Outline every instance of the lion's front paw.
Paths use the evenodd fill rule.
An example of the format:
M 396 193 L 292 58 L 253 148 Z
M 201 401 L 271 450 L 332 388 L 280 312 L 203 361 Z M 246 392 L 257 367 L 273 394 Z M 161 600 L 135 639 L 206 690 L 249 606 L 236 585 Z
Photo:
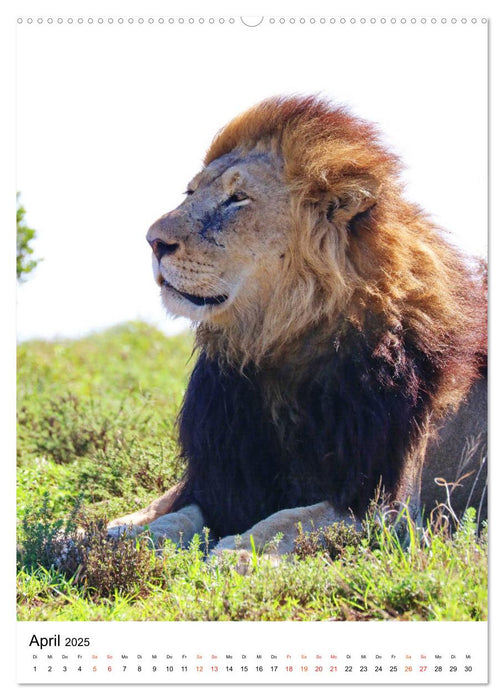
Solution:
M 158 518 L 151 523 L 148 528 L 157 545 L 161 545 L 164 540 L 170 540 L 178 544 L 182 547 L 188 546 L 195 534 L 202 535 L 203 531 L 204 523 L 203 517 L 200 510 L 195 504 L 184 508 L 177 512 L 165 515 Z
M 295 547 L 295 543 L 300 527 L 307 532 L 329 525 L 337 520 L 346 519 L 346 516 L 339 516 L 328 502 L 323 502 L 314 505 L 281 510 L 264 519 L 245 532 L 240 535 L 227 536 L 221 539 L 211 552 L 216 554 L 227 549 L 242 549 L 250 551 L 255 550 L 260 553 L 268 553 L 274 555 L 293 554 Z
M 128 516 L 111 522 L 108 527 L 108 536 L 118 538 L 123 535 L 136 537 L 144 533 L 154 541 L 155 546 L 160 547 L 165 540 L 170 540 L 183 547 L 188 546 L 195 534 L 203 535 L 204 521 L 202 513 L 197 505 L 191 505 L 183 508 L 179 511 L 164 515 L 154 520 L 147 525 L 141 525 L 133 524 L 129 521 L 124 522 Z

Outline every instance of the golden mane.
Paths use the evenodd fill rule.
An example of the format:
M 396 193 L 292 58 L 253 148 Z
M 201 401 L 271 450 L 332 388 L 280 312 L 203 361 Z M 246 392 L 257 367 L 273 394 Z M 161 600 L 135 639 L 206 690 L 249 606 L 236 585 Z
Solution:
M 441 377 L 433 406 L 440 409 L 457 404 L 478 372 L 478 359 L 486 350 L 486 322 L 482 286 L 467 259 L 452 245 L 419 208 L 403 199 L 399 159 L 384 146 L 375 127 L 351 115 L 347 110 L 314 97 L 279 97 L 266 100 L 235 118 L 215 137 L 206 155 L 205 165 L 233 150 L 246 152 L 254 148 L 269 148 L 283 159 L 284 176 L 291 193 L 291 235 L 283 273 L 265 310 L 252 309 L 231 327 L 221 328 L 202 323 L 198 331 L 198 342 L 211 355 L 221 356 L 237 365 L 277 366 L 284 362 L 309 366 L 319 347 L 326 346 L 328 336 L 337 339 L 350 326 L 367 334 L 377 353 L 386 356 L 400 351 L 403 342 L 414 347 L 440 369 Z

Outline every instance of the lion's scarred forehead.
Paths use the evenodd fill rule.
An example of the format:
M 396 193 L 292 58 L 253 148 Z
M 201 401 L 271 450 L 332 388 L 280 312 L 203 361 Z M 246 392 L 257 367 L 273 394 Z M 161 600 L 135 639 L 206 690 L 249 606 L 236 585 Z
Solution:
M 238 164 L 241 160 L 239 152 L 232 152 L 224 155 L 213 161 L 209 164 L 190 181 L 190 189 L 196 189 L 198 186 L 210 184 L 223 175 L 224 172 L 234 165 Z
M 192 179 L 188 185 L 188 190 L 196 190 L 200 187 L 210 185 L 218 180 L 231 169 L 235 169 L 239 172 L 253 174 L 254 168 L 261 168 L 260 172 L 264 176 L 265 172 L 265 168 L 271 167 L 278 169 L 281 164 L 278 158 L 273 158 L 271 153 L 256 147 L 251 151 L 247 151 L 241 148 L 235 149 L 231 152 L 223 155 L 209 163 L 206 167 Z

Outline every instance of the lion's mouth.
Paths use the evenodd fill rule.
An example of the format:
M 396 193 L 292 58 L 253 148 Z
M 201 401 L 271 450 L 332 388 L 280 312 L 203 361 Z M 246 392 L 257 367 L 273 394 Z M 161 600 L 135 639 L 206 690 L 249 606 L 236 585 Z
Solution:
M 214 306 L 219 305 L 225 302 L 229 297 L 225 295 L 209 296 L 198 296 L 187 293 L 177 289 L 165 280 L 162 281 L 162 286 L 166 287 L 174 291 L 181 296 L 193 304 L 197 306 L 202 306 L 209 305 Z

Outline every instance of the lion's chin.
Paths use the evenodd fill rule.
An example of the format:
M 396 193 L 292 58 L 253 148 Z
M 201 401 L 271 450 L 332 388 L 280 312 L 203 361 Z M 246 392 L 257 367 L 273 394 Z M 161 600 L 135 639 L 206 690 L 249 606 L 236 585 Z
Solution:
M 192 304 L 198 306 L 217 306 L 222 304 L 228 299 L 228 295 L 206 296 L 199 296 L 187 293 L 177 289 L 165 280 L 164 279 L 162 286 L 174 291 L 177 294 L 181 296 Z
M 227 306 L 229 299 L 228 295 L 204 296 L 199 296 L 180 291 L 164 280 L 161 285 L 163 303 L 168 312 L 176 316 L 183 316 L 195 321 L 200 321 L 212 315 L 217 311 Z

